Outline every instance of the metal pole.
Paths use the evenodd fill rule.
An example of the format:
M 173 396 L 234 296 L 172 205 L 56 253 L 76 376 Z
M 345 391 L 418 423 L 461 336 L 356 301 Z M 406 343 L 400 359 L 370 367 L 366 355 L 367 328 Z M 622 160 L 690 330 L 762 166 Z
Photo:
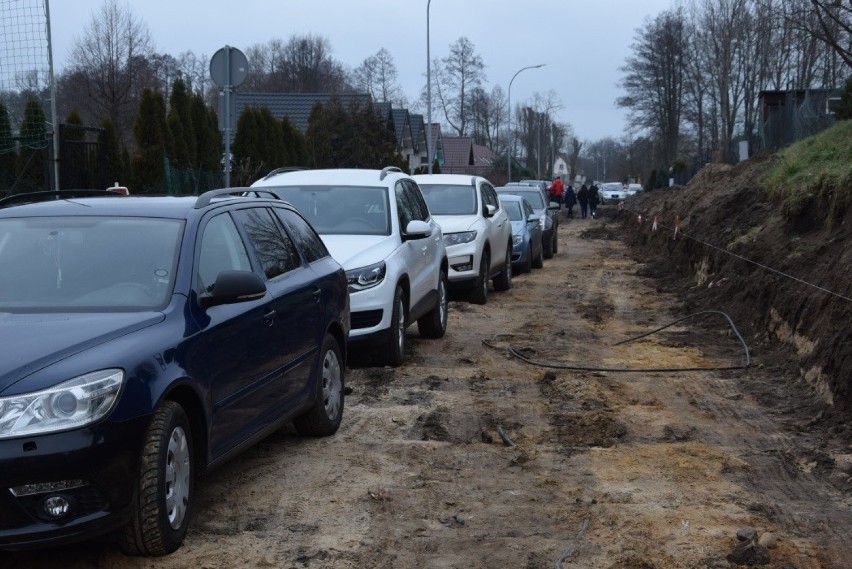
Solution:
M 49 6 L 49 0 L 45 0 L 44 4 L 46 19 L 46 28 L 48 44 L 49 75 L 51 98 L 52 141 L 53 151 L 53 182 L 52 187 L 55 191 L 60 189 L 59 168 L 59 150 L 60 142 L 58 132 L 58 125 L 56 113 L 56 88 L 55 84 L 52 45 L 51 28 Z
M 431 0 L 427 0 L 427 5 L 427 122 L 426 129 L 427 145 L 428 174 L 433 174 L 432 139 L 431 98 L 431 72 L 430 39 L 430 17 L 429 15 Z
M 547 64 L 541 64 L 537 65 L 524 67 L 518 70 L 513 76 L 509 84 L 507 100 L 508 108 L 508 126 L 507 149 L 508 177 L 507 182 L 511 182 L 511 165 L 512 143 L 512 118 L 511 95 L 511 90 L 512 84 L 519 73 L 528 69 L 540 68 Z
M 231 46 L 225 45 L 226 65 L 226 79 L 224 87 L 224 95 L 225 117 L 224 121 L 225 131 L 225 187 L 229 189 L 230 185 L 231 164 L 230 139 L 231 128 L 230 119 L 230 101 L 231 79 Z

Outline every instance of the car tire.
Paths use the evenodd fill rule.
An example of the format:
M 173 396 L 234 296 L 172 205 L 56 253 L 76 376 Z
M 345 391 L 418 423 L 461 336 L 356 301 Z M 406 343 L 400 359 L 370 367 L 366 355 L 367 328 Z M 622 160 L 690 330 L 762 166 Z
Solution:
M 494 287 L 496 291 L 505 291 L 511 289 L 512 285 L 512 252 L 511 243 L 507 245 L 506 250 L 503 268 L 500 274 L 493 279 Z
M 154 413 L 145 436 L 139 466 L 139 470 L 132 497 L 132 517 L 119 536 L 120 547 L 126 553 L 132 555 L 158 556 L 168 554 L 176 550 L 182 543 L 188 527 L 194 496 L 194 463 L 192 433 L 186 413 L 178 403 L 166 400 Z
M 387 339 L 385 344 L 386 364 L 392 367 L 398 367 L 403 364 L 405 358 L 406 342 L 406 302 L 405 295 L 401 286 L 397 285 L 393 301 L 390 327 L 387 332 Z
M 481 260 L 479 273 L 476 280 L 476 283 L 470 295 L 470 301 L 475 304 L 483 305 L 487 303 L 489 288 L 489 276 L 490 258 L 487 252 L 483 252 Z
M 549 259 L 553 258 L 554 254 L 553 249 L 553 237 L 551 233 L 550 238 L 545 241 L 543 239 L 543 255 L 545 259 Z
M 436 306 L 428 313 L 418 320 L 418 327 L 421 337 L 428 338 L 440 338 L 444 336 L 447 328 L 448 316 L 448 279 L 445 271 L 441 270 L 439 278 L 438 289 L 438 301 Z
M 539 269 L 543 268 L 544 264 L 543 257 L 543 246 L 539 245 L 537 256 L 532 260 L 531 264 L 533 268 Z M 532 245 L 530 254 L 532 255 Z
M 320 359 L 316 372 L 315 382 L 317 391 L 314 405 L 308 412 L 294 420 L 294 427 L 299 434 L 304 436 L 321 437 L 333 435 L 339 428 L 342 418 L 344 406 L 344 369 L 342 355 L 342 350 L 337 340 L 331 334 L 326 334 L 320 353 Z

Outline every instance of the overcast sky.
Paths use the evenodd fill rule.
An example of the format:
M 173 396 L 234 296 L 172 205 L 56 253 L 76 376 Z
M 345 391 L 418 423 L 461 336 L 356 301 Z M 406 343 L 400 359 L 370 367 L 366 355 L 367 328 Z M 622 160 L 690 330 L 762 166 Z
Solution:
M 595 140 L 609 136 L 628 143 L 626 113 L 614 104 L 623 91 L 618 87 L 623 74 L 619 69 L 624 65 L 637 31 L 647 17 L 653 17 L 671 7 L 671 0 L 432 0 L 429 11 L 431 58 L 445 58 L 451 44 L 463 35 L 471 40 L 486 67 L 486 91 L 499 84 L 506 94 L 513 75 L 523 67 L 545 63 L 543 68 L 523 71 L 512 83 L 512 104 L 529 102 L 537 91 L 545 97 L 552 89 L 563 107 L 554 113 L 557 122 L 571 124 L 580 140 Z M 226 44 L 244 51 L 250 46 L 297 35 L 313 34 L 327 37 L 333 50 L 333 57 L 351 69 L 383 47 L 391 52 L 399 72 L 399 82 L 407 98 L 414 102 L 426 81 L 427 41 L 427 0 L 148 0 L 129 2 L 132 13 L 149 27 L 157 51 L 175 56 L 188 50 L 208 58 Z M 64 67 L 72 47 L 103 4 L 103 0 L 51 0 L 50 5 L 55 64 L 59 71 Z M 440 118 L 433 105 L 433 121 Z

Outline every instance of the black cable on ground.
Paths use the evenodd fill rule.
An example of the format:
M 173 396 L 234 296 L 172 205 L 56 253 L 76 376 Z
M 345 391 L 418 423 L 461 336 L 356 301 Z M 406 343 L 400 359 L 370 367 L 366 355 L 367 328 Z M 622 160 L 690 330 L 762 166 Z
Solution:
M 729 316 L 722 311 L 702 311 L 681 318 L 651 331 L 619 342 L 612 345 L 618 345 L 628 343 L 650 335 L 665 329 L 685 320 L 700 316 L 704 316 L 712 314 L 719 314 L 726 318 L 730 326 L 743 348 L 744 352 L 744 363 L 740 365 L 713 367 L 667 368 L 611 368 L 582 366 L 536 361 L 526 356 L 512 346 L 508 346 L 509 353 L 514 357 L 526 363 L 541 367 L 579 371 L 624 372 L 684 372 L 730 370 L 743 369 L 748 368 L 751 363 L 749 349 L 742 336 Z M 493 349 L 500 349 L 484 339 L 482 344 Z
M 561 569 L 563 561 L 573 554 L 577 547 L 578 542 L 581 540 L 591 521 L 588 516 L 584 521 L 580 529 L 574 542 L 568 545 L 555 562 L 555 569 Z

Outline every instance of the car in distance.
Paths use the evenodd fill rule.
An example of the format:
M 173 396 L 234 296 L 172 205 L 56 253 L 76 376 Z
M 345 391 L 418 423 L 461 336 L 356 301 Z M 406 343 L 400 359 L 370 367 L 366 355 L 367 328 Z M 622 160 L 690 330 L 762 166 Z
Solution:
M 616 204 L 622 201 L 626 197 L 627 193 L 621 182 L 605 182 L 599 186 L 599 195 L 601 204 Z
M 638 183 L 631 183 L 626 185 L 626 192 L 627 196 L 632 196 L 643 191 L 643 186 Z
M 294 205 L 311 223 L 334 258 L 344 266 L 349 285 L 352 327 L 349 338 L 350 345 L 360 350 L 366 348 L 382 356 L 387 364 L 395 367 L 404 364 L 407 327 L 416 320 L 421 337 L 440 338 L 445 334 L 448 320 L 448 295 L 447 288 L 448 260 L 440 226 L 433 218 L 416 182 L 398 168 L 389 167 L 382 170 L 364 169 L 277 170 L 252 184 L 251 189 L 258 192 L 269 190 Z
M 508 194 L 500 195 L 500 200 L 507 212 L 511 221 L 513 242 L 512 253 L 512 260 L 513 268 L 518 274 L 530 272 L 532 268 L 543 268 L 543 255 L 542 234 L 540 220 L 540 216 L 536 215 L 532 207 L 526 199 L 520 196 Z
M 111 192 L 78 191 L 17 194 L 0 201 L 0 339 L 5 353 L 0 370 L 0 549 L 21 549 L 78 541 L 105 534 L 115 536 L 123 552 L 140 555 L 166 555 L 181 546 L 193 511 L 197 478 L 291 421 L 300 434 L 324 436 L 336 432 L 342 419 L 349 310 L 345 273 L 296 209 L 277 199 L 239 197 L 240 189 L 230 188 L 190 197 L 120 197 Z
M 520 183 L 510 183 L 503 187 L 496 188 L 499 195 L 511 194 L 525 197 L 541 220 L 544 255 L 546 259 L 552 258 L 558 251 L 559 204 L 550 201 L 546 191 L 536 186 Z
M 512 266 L 512 228 L 507 214 L 500 204 L 497 194 L 488 180 L 482 177 L 456 174 L 413 175 L 419 185 L 430 210 L 442 229 L 449 259 L 449 282 L 452 288 L 470 291 L 470 301 L 477 304 L 486 304 L 488 296 L 489 283 L 493 278 L 494 290 L 501 291 L 511 288 Z

